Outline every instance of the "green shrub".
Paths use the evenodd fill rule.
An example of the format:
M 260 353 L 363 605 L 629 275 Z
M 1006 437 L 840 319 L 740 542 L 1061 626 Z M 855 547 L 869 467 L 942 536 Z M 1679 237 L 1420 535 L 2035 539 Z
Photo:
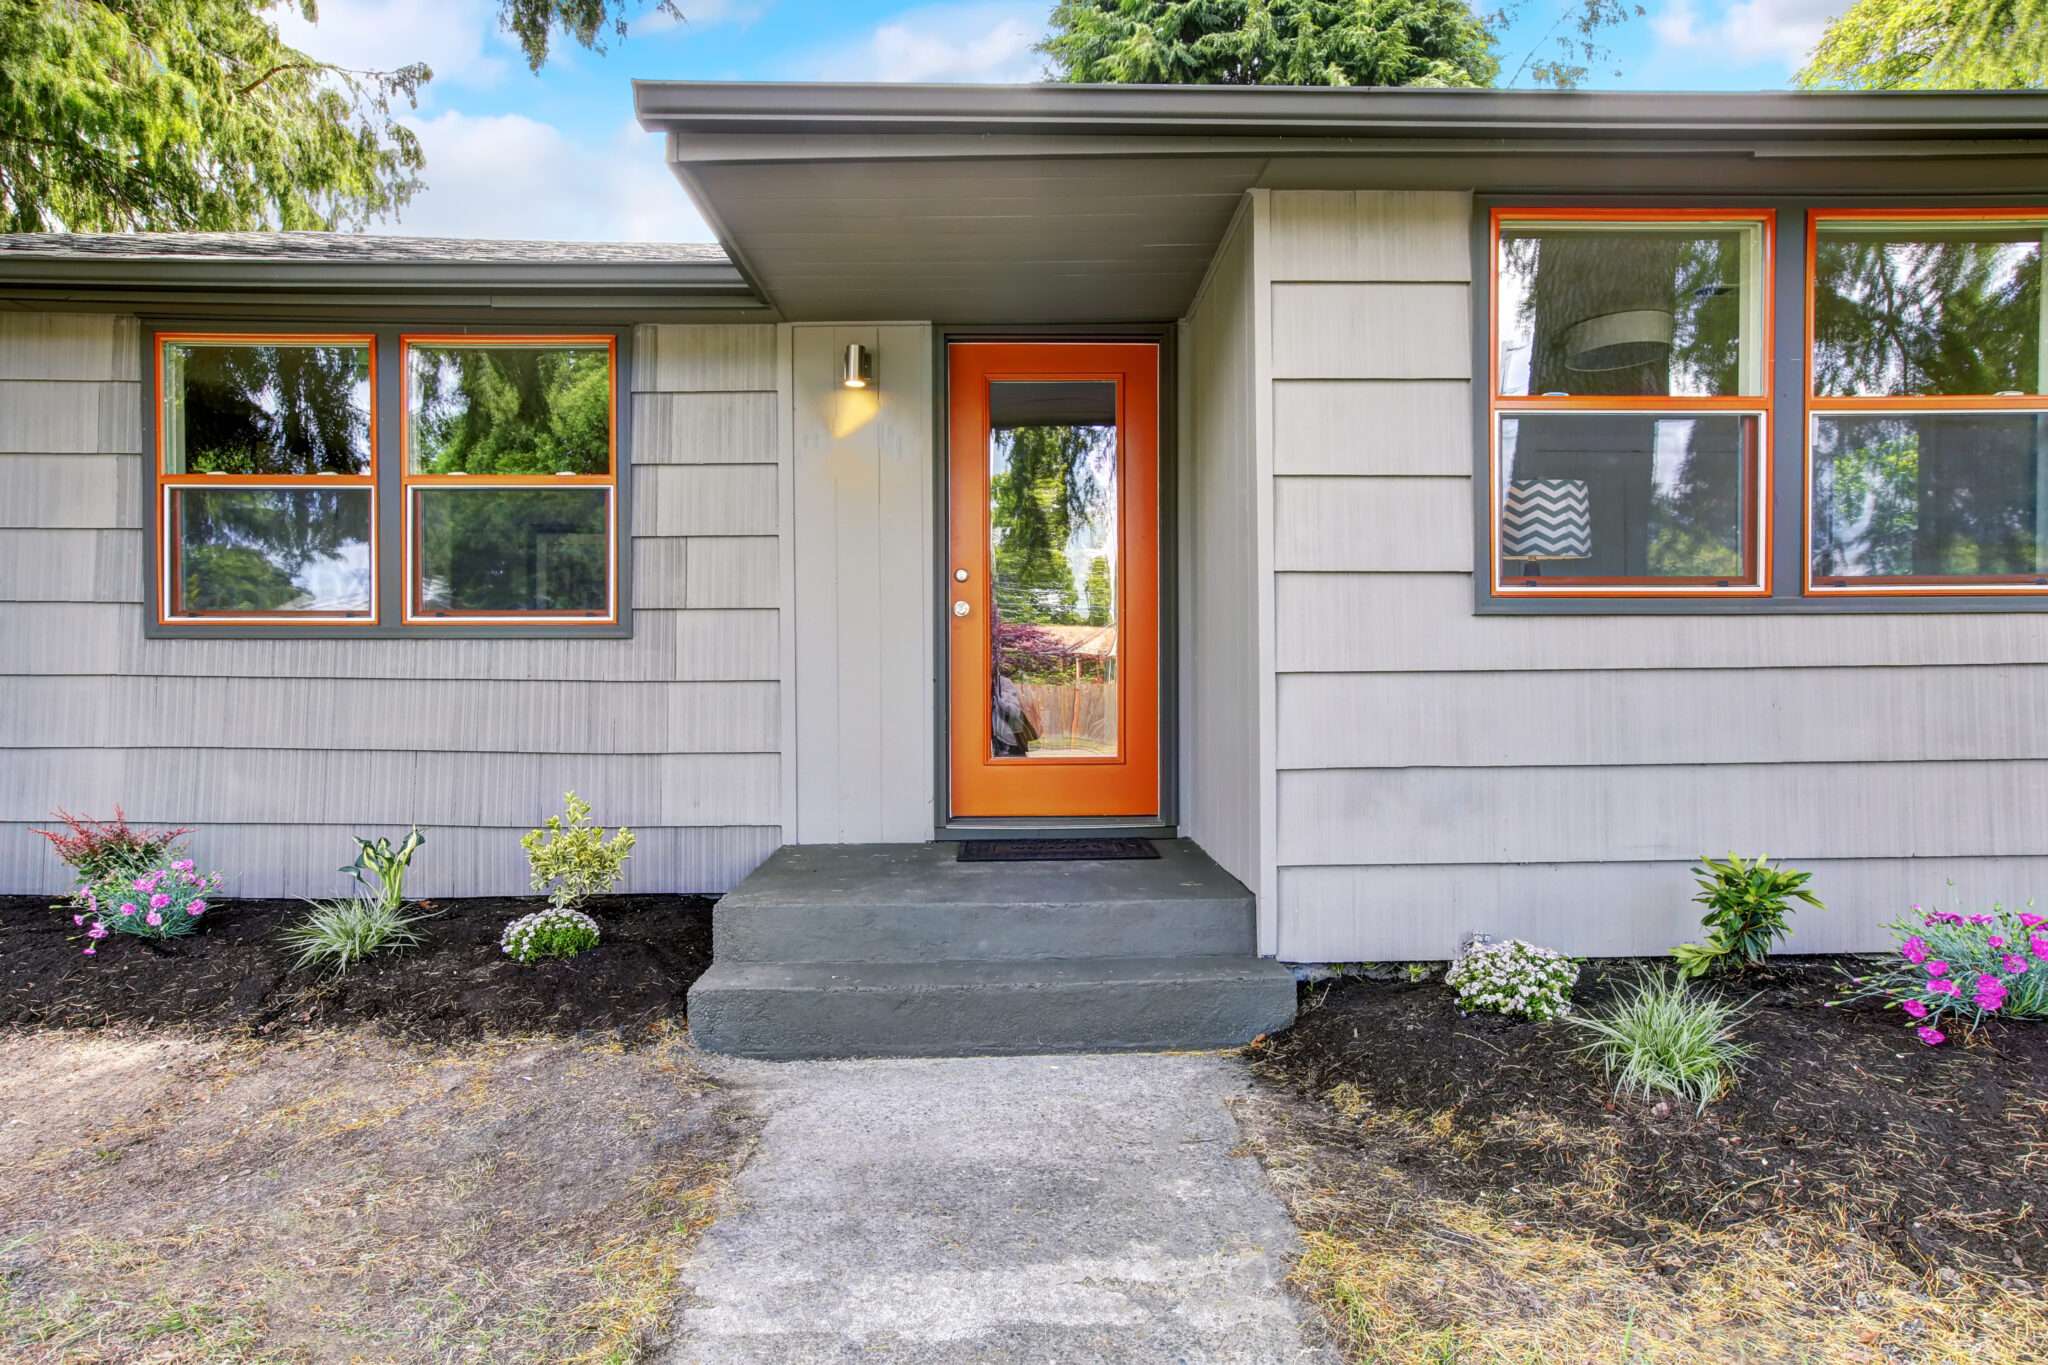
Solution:
M 1703 942 L 1682 944 L 1672 950 L 1681 976 L 1690 979 L 1723 970 L 1752 968 L 1765 962 L 1774 944 L 1789 935 L 1793 900 L 1820 910 L 1826 907 L 1807 887 L 1812 874 L 1778 867 L 1761 856 L 1747 860 L 1732 854 L 1723 862 L 1703 857 L 1693 870 L 1701 890 L 1693 901 L 1708 908 L 1700 923 L 1708 930 Z
M 547 893 L 555 909 L 573 910 L 593 896 L 610 892 L 624 879 L 624 864 L 636 840 L 631 830 L 621 827 L 607 843 L 604 829 L 589 822 L 592 807 L 572 791 L 565 795 L 566 816 L 549 816 L 542 827 L 522 836 L 521 845 L 530 860 L 533 889 Z
M 588 915 L 573 909 L 552 907 L 517 918 L 506 927 L 501 939 L 502 951 L 516 961 L 526 965 L 544 959 L 570 957 L 597 946 L 600 939 L 598 926 Z
M 1648 975 L 1607 1009 L 1574 1020 L 1591 1038 L 1578 1051 L 1598 1059 L 1617 1095 L 1674 1096 L 1694 1102 L 1699 1110 L 1733 1085 L 1735 1064 L 1752 1050 L 1734 1039 L 1741 1008 L 1696 992 L 1685 980 L 1661 972 Z
M 404 904 L 403 888 L 411 857 L 427 841 L 416 826 L 411 828 L 403 841 L 395 848 L 387 837 L 381 836 L 374 842 L 354 835 L 359 848 L 358 856 L 352 864 L 339 870 L 350 875 L 361 889 L 357 895 L 367 894 L 385 908 L 394 911 Z
M 334 977 L 342 977 L 371 955 L 384 950 L 417 947 L 421 941 L 417 926 L 428 916 L 406 912 L 402 901 L 392 904 L 362 896 L 354 898 L 309 902 L 306 914 L 280 932 L 280 939 L 294 954 L 292 966 L 296 969 L 322 968 Z

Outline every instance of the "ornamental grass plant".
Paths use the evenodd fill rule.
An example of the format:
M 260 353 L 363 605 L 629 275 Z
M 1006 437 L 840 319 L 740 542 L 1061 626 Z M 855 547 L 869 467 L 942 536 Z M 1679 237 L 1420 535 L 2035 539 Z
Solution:
M 422 941 L 418 926 L 430 916 L 408 909 L 403 901 L 392 903 L 380 898 L 359 897 L 309 902 L 306 914 L 279 932 L 280 941 L 294 954 L 292 964 L 294 970 L 321 969 L 334 978 L 343 977 L 373 955 L 383 951 L 417 947 Z
M 1752 1051 L 1735 1037 L 1742 1007 L 1694 989 L 1683 979 L 1659 971 L 1644 976 L 1605 1009 L 1577 1017 L 1573 1024 L 1589 1038 L 1577 1051 L 1599 1062 L 1616 1094 L 1649 1099 L 1669 1096 L 1692 1102 L 1699 1110 L 1733 1086 L 1736 1064 Z

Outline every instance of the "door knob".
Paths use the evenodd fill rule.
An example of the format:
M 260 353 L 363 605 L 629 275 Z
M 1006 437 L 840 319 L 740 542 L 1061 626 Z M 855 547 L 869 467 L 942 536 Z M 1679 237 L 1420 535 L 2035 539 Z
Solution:
M 956 600 L 953 604 L 953 614 L 957 617 L 966 617 L 971 612 L 970 604 L 964 600 Z

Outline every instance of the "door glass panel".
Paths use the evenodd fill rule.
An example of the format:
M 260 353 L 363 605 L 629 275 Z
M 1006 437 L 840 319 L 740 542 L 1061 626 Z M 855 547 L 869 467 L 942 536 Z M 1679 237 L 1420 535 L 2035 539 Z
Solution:
M 1116 383 L 1104 381 L 990 383 L 989 503 L 992 757 L 1025 759 L 1116 756 L 1120 751 L 1119 718 L 1119 499 Z

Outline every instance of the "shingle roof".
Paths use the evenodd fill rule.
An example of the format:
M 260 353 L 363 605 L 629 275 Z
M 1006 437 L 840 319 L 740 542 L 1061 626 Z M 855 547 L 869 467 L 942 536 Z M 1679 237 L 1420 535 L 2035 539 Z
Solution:
M 70 259 L 184 259 L 265 261 L 285 263 L 390 264 L 398 263 L 533 264 L 724 265 L 730 259 L 716 243 L 571 242 L 500 240 L 297 231 L 291 232 L 185 232 L 94 234 L 46 233 L 0 234 L 0 253 Z

